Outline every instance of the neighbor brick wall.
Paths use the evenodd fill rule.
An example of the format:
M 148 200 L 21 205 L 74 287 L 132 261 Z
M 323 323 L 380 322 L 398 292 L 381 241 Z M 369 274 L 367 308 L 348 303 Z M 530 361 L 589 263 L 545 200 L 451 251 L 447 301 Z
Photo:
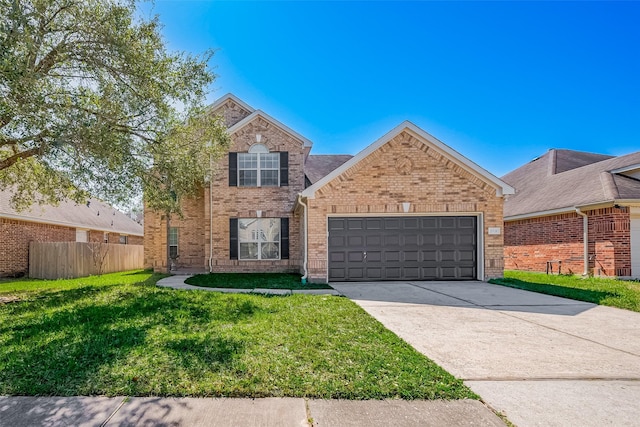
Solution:
M 573 211 L 572 213 L 511 221 L 505 223 L 505 245 L 504 252 L 506 269 L 545 272 L 546 262 L 552 260 L 562 260 L 562 273 L 582 274 L 584 270 L 583 259 L 583 218 Z M 627 208 L 610 208 L 585 211 L 588 216 L 589 256 L 589 274 L 608 276 L 629 276 L 631 272 L 630 233 L 630 217 Z
M 482 213 L 484 232 L 484 278 L 503 277 L 503 235 L 488 235 L 488 227 L 503 227 L 503 198 L 496 196 L 496 189 L 451 161 L 436 150 L 424 144 L 410 133 L 406 131 L 385 144 L 347 171 L 316 192 L 315 198 L 308 200 L 309 208 L 309 278 L 314 281 L 327 281 L 327 215 L 332 214 L 403 214 L 402 202 L 411 202 L 409 214 L 470 213 Z M 411 167 L 406 168 L 408 160 Z
M 289 155 L 289 185 L 281 187 L 230 187 L 228 177 L 229 156 L 225 155 L 216 163 L 213 181 L 213 271 L 224 272 L 297 272 L 300 268 L 300 218 L 294 215 L 293 210 L 298 193 L 304 189 L 304 174 L 303 165 L 304 157 L 303 142 L 291 136 L 265 120 L 258 117 L 232 135 L 231 152 L 247 152 L 250 146 L 256 143 L 256 134 L 262 134 L 261 144 L 267 146 L 271 152 L 287 151 Z M 263 261 L 249 261 L 231 260 L 229 252 L 229 218 L 257 218 L 257 210 L 261 210 L 263 218 L 289 218 L 290 242 L 289 248 L 290 256 L 289 260 Z M 208 182 L 196 198 L 183 201 L 184 219 L 172 218 L 171 225 L 179 228 L 179 254 L 178 267 L 208 270 L 210 250 L 210 188 Z M 145 265 L 160 271 L 166 268 L 166 222 L 161 214 L 145 209 Z
M 75 241 L 76 235 L 76 229 L 74 228 L 51 225 L 39 223 L 0 218 L 0 257 L 0 276 L 11 276 L 24 274 L 28 273 L 29 244 L 31 241 L 48 242 Z

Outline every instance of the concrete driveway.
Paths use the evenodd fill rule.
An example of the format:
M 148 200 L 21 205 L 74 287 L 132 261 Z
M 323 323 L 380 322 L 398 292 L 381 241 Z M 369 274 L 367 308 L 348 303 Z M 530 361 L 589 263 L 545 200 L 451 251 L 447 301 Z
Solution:
M 353 300 L 384 325 L 455 376 L 462 379 L 493 408 L 503 413 L 518 426 L 565 426 L 640 425 L 640 313 L 601 306 L 479 282 L 378 282 L 374 283 L 331 283 L 332 287 Z

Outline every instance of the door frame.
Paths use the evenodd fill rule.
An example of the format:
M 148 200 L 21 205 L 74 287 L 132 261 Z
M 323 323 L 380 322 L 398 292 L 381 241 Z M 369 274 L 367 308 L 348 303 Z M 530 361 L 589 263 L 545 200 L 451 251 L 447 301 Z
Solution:
M 476 255 L 477 269 L 477 281 L 485 281 L 484 262 L 484 221 L 482 212 L 432 212 L 424 213 L 416 212 L 406 213 L 402 212 L 392 213 L 370 213 L 327 213 L 325 219 L 325 245 L 326 249 L 325 254 L 326 265 L 325 282 L 330 284 L 329 277 L 329 230 L 328 223 L 330 218 L 367 217 L 426 217 L 431 216 L 435 217 L 450 216 L 454 217 L 467 216 L 473 216 L 477 218 L 476 222 L 477 243 L 476 247 L 477 251 Z

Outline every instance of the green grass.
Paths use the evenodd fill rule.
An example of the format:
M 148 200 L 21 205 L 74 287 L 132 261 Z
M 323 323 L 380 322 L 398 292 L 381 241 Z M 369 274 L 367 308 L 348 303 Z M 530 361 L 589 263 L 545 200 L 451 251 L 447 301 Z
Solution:
M 282 396 L 357 399 L 443 399 L 478 398 L 467 387 L 386 329 L 350 300 L 342 297 L 304 295 L 270 296 L 173 290 L 154 286 L 161 276 L 142 271 L 71 280 L 55 281 L 20 280 L 0 283 L 0 296 L 12 295 L 22 300 L 0 305 L 0 395 L 49 395 L 222 396 L 251 397 Z
M 332 289 L 329 285 L 325 284 L 301 283 L 301 276 L 298 274 L 274 273 L 214 273 L 210 274 L 201 274 L 193 276 L 185 280 L 186 283 L 196 286 L 219 288 L 252 289 L 256 288 L 300 290 L 301 289 Z
M 491 279 L 491 283 L 522 289 L 604 305 L 640 312 L 640 281 L 626 281 L 613 279 L 589 277 L 585 278 L 569 275 L 548 275 L 544 273 L 517 271 L 505 271 L 504 279 Z

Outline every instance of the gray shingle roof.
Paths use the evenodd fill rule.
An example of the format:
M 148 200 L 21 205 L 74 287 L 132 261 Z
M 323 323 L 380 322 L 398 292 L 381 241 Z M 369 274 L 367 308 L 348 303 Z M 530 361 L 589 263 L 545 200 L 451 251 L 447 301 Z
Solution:
M 336 169 L 354 156 L 350 155 L 309 155 L 305 163 L 305 174 L 311 184 L 313 184 Z
M 502 177 L 503 180 L 516 188 L 516 194 L 507 196 L 504 207 L 504 216 L 508 217 L 565 208 L 570 208 L 623 199 L 640 199 L 640 180 L 610 172 L 617 169 L 640 164 L 640 152 L 617 157 L 566 150 L 551 150 L 544 155 Z
M 83 228 L 139 236 L 143 236 L 143 227 L 118 210 L 103 202 L 96 199 L 90 199 L 89 207 L 85 204 L 77 204 L 71 201 L 63 201 L 57 206 L 46 205 L 40 206 L 36 204 L 29 209 L 22 211 L 15 210 L 11 205 L 11 192 L 7 190 L 0 190 L 0 217 L 7 217 L 22 220 L 55 224 L 78 228 Z

